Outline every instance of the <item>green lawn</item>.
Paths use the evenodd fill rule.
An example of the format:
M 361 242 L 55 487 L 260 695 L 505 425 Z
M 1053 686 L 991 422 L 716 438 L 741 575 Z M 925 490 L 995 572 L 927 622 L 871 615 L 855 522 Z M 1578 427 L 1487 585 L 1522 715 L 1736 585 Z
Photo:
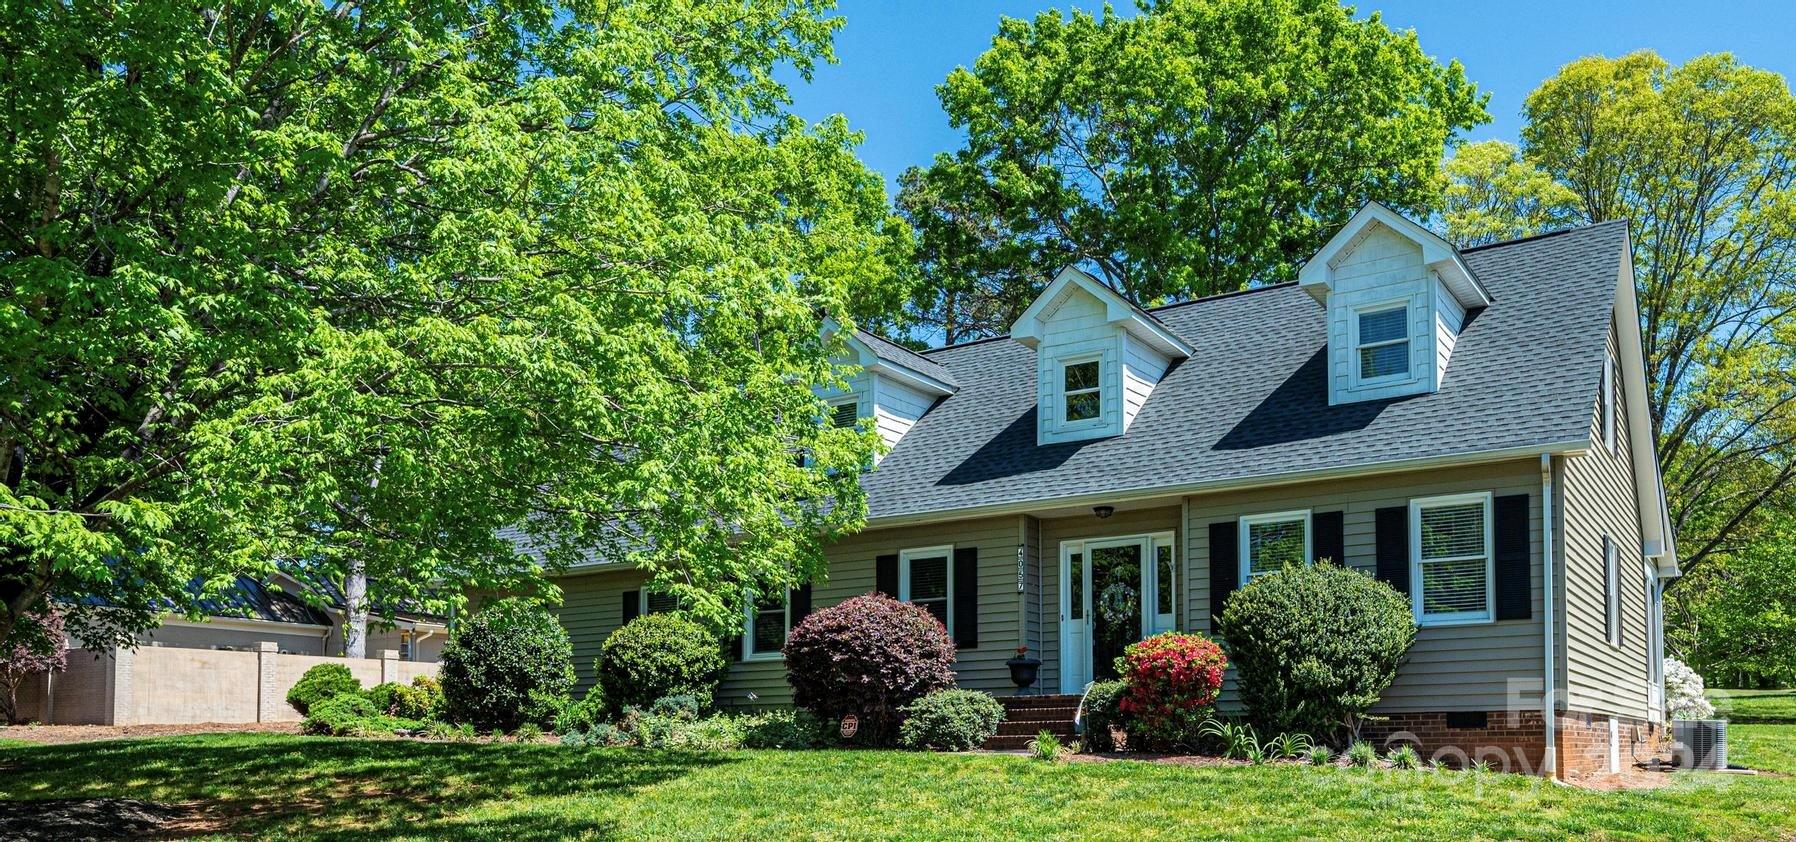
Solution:
M 1717 709 L 1717 715 L 1741 723 L 1783 723 L 1796 724 L 1796 689 L 1766 690 L 1741 690 L 1720 689 L 1708 691 L 1707 696 Z
M 195 806 L 211 829 L 227 835 L 284 838 L 359 836 L 387 839 L 484 838 L 515 840 L 547 838 L 1165 838 L 1555 838 L 1570 836 L 1624 839 L 1787 838 L 1796 833 L 1796 777 L 1685 775 L 1667 789 L 1616 793 L 1587 792 L 1518 776 L 1439 772 L 1398 772 L 1292 766 L 1196 768 L 1133 762 L 1044 764 L 1015 756 L 832 751 L 689 754 L 564 748 L 556 745 L 448 744 L 256 735 L 213 735 L 0 749 L 0 799 L 124 797 Z M 1796 773 L 1796 726 L 1740 726 L 1735 760 Z

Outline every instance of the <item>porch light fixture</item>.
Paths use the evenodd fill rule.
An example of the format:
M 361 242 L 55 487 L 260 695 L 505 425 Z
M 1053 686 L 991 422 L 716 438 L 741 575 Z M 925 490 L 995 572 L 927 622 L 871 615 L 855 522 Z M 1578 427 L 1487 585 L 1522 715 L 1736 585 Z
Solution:
M 1110 505 L 1099 505 L 1093 507 L 1093 513 L 1100 519 L 1106 519 L 1113 515 L 1115 511 L 1115 507 Z

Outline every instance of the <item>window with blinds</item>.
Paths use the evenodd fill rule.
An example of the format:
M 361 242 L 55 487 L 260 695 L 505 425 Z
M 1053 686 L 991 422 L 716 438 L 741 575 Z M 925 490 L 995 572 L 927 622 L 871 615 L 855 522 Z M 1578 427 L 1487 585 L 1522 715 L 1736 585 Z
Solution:
M 855 426 L 858 420 L 858 402 L 852 401 L 833 405 L 830 424 L 837 428 L 851 428 Z
M 953 629 L 950 610 L 951 594 L 951 546 L 918 550 L 903 551 L 900 558 L 900 599 L 923 607 L 938 619 L 951 633 Z
M 1357 313 L 1357 338 L 1356 349 L 1359 381 L 1369 381 L 1408 376 L 1410 368 L 1410 351 L 1407 304 L 1391 308 L 1365 311 Z
M 1260 575 L 1278 570 L 1289 564 L 1302 564 L 1309 560 L 1309 511 L 1297 511 L 1245 516 L 1241 520 L 1241 543 L 1240 556 L 1242 572 L 1240 582 L 1244 585 Z
M 1492 537 L 1490 526 L 1490 497 L 1482 494 L 1414 501 L 1411 522 L 1415 524 L 1416 569 L 1412 571 L 1412 581 L 1419 584 L 1415 597 L 1419 620 L 1424 623 L 1471 622 L 1491 620 Z

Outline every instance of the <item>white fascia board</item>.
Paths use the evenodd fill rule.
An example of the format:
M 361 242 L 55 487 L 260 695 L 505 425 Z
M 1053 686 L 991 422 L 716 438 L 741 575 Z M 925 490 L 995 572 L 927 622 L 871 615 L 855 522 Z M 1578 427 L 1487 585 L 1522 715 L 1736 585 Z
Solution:
M 1611 318 L 1617 332 L 1618 360 L 1622 370 L 1623 396 L 1627 409 L 1630 457 L 1636 482 L 1636 494 L 1643 540 L 1642 553 L 1654 560 L 1661 576 L 1673 578 L 1681 575 L 1663 482 L 1656 456 L 1645 389 L 1646 375 L 1631 254 L 1631 236 L 1626 242 L 1617 279 Z
M 938 396 L 954 395 L 955 389 L 937 379 L 903 366 L 897 365 L 882 359 L 876 359 L 870 364 L 864 365 L 862 369 L 887 377 L 919 391 Z

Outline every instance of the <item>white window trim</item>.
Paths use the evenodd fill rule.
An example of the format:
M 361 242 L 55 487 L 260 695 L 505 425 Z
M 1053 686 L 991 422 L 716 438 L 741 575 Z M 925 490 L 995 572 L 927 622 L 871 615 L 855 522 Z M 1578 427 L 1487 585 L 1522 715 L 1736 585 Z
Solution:
M 1350 349 L 1349 371 L 1351 388 L 1388 385 L 1414 380 L 1414 344 L 1416 339 L 1412 323 L 1413 315 L 1409 298 L 1389 299 L 1352 308 L 1349 321 Z M 1401 372 L 1367 379 L 1361 375 L 1361 349 L 1396 345 L 1400 342 L 1410 346 L 1405 367 Z M 1404 337 L 1365 344 L 1360 341 L 1360 320 L 1363 315 L 1382 312 L 1401 309 L 1404 314 Z
M 638 588 L 638 598 L 639 603 L 638 612 L 638 616 L 646 616 L 650 614 L 650 602 L 651 592 L 646 583 Z M 666 594 L 660 594 L 675 599 L 676 611 L 678 607 L 678 599 Z
M 1608 536 L 1604 534 L 1604 580 L 1606 639 L 1611 647 L 1620 649 L 1622 645 L 1622 630 L 1621 603 L 1619 590 L 1620 580 L 1619 546 Z
M 759 652 L 754 650 L 754 638 L 755 624 L 758 618 L 755 596 L 751 593 L 746 601 L 741 652 L 743 661 L 763 661 L 784 660 L 783 651 Z M 783 623 L 785 632 L 789 634 L 791 627 L 791 592 L 788 590 L 783 601 Z
M 1613 453 L 1617 453 L 1618 436 L 1617 431 L 1618 421 L 1615 398 L 1615 380 L 1614 373 L 1616 362 L 1613 352 L 1606 351 L 1603 372 L 1601 405 L 1604 446 Z
M 1313 564 L 1313 535 L 1311 509 L 1302 509 L 1240 516 L 1238 523 L 1238 586 L 1248 585 L 1251 564 L 1250 525 L 1302 520 L 1304 541 L 1303 558 L 1305 564 Z
M 1494 600 L 1494 534 L 1492 494 L 1488 491 L 1411 499 L 1409 521 L 1410 566 L 1409 573 L 1411 588 L 1412 613 L 1418 625 L 1427 627 L 1486 624 L 1495 623 Z M 1421 513 L 1422 509 L 1465 504 L 1475 502 L 1483 505 L 1485 577 L 1485 606 L 1483 612 L 1457 612 L 1453 614 L 1428 616 L 1423 612 L 1424 596 L 1421 551 Z M 1432 561 L 1447 561 L 1468 557 L 1436 559 Z
M 1104 425 L 1107 408 L 1106 387 L 1107 382 L 1103 352 L 1072 354 L 1055 360 L 1055 377 L 1054 384 L 1055 404 L 1053 424 L 1057 430 L 1065 431 L 1078 430 Z M 1067 367 L 1085 363 L 1096 363 L 1098 367 L 1098 379 L 1096 388 L 1088 390 L 1079 390 L 1077 394 L 1096 393 L 1099 399 L 1099 413 L 1090 418 L 1071 421 L 1066 418 L 1069 394 L 1065 388 Z
M 911 558 L 931 558 L 939 556 L 945 558 L 946 587 L 945 612 L 947 618 L 944 624 L 951 638 L 954 632 L 953 628 L 955 597 L 954 544 L 900 550 L 899 565 L 898 599 L 903 602 L 911 602 L 910 594 L 911 580 Z

